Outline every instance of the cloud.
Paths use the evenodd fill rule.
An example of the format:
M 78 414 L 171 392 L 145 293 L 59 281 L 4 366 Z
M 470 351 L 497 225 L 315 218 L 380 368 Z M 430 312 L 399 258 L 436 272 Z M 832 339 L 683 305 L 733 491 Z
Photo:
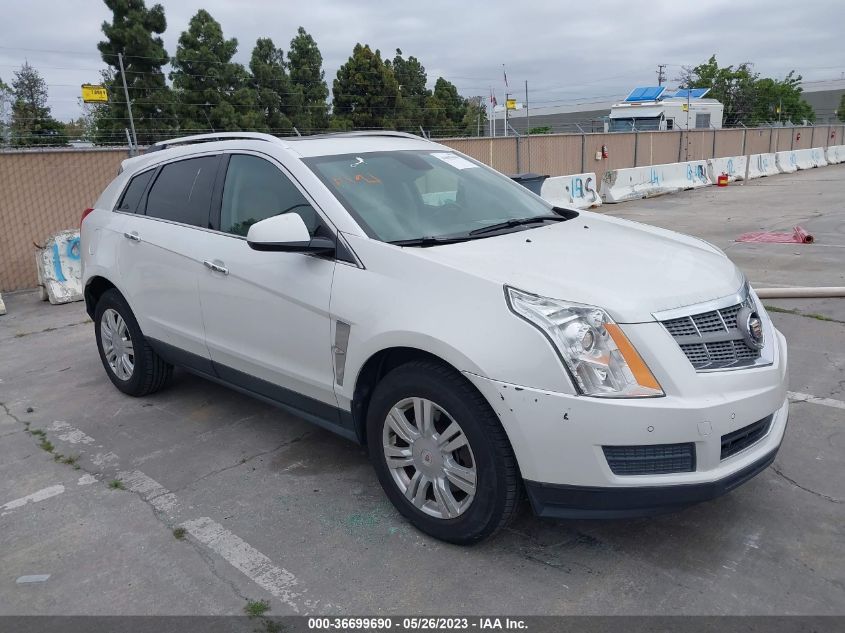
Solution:
M 807 79 L 839 78 L 845 67 L 845 53 L 841 45 L 841 26 L 845 21 L 845 4 L 838 0 L 818 0 L 811 11 L 796 11 L 794 1 L 778 0 L 688 2 L 611 0 L 586 6 L 552 0 L 528 0 L 520 3 L 431 0 L 423 3 L 314 0 L 309 3 L 273 0 L 165 0 L 168 30 L 164 38 L 168 52 L 173 56 L 179 35 L 198 8 L 205 8 L 222 24 L 225 36 L 239 38 L 237 60 L 246 63 L 256 38 L 270 36 L 284 49 L 302 24 L 320 44 L 328 85 L 357 42 L 368 43 L 389 58 L 397 48 L 420 59 L 428 71 L 431 86 L 439 75 L 455 83 L 463 95 L 486 95 L 492 86 L 502 98 L 502 63 L 506 64 L 511 91 L 522 94 L 524 80 L 529 82 L 532 103 L 548 105 L 622 94 L 635 85 L 654 84 L 657 63 L 666 63 L 670 84 L 684 65 L 699 64 L 715 52 L 721 64 L 751 61 L 762 74 L 781 77 L 794 68 Z M 102 64 L 95 46 L 102 37 L 99 25 L 111 15 L 101 0 L 78 0 L 60 3 L 51 0 L 6 3 L 0 33 L 0 77 L 8 83 L 14 70 L 27 58 L 48 81 L 53 114 L 64 120 L 78 115 L 79 84 L 97 81 Z

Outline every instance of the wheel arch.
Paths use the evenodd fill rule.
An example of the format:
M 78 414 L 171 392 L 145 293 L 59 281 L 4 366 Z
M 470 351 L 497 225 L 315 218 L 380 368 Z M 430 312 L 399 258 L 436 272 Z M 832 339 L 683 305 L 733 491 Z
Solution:
M 94 319 L 96 306 L 100 298 L 107 290 L 114 289 L 120 291 L 115 284 L 105 277 L 100 275 L 95 275 L 88 279 L 83 292 L 85 303 L 86 311 L 90 318 Z
M 461 375 L 461 370 L 453 363 L 439 355 L 418 347 L 398 345 L 384 348 L 371 354 L 362 365 L 356 376 L 351 406 L 351 413 L 356 435 L 360 443 L 366 446 L 367 442 L 366 423 L 367 414 L 373 391 L 380 380 L 392 370 L 411 361 L 426 360 L 446 366 Z

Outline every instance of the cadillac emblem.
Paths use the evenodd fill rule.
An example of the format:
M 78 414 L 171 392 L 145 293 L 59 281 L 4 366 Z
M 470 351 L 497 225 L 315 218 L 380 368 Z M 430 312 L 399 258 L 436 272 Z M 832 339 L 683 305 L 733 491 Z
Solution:
M 751 348 L 757 350 L 761 349 L 764 345 L 764 335 L 762 321 L 757 313 L 752 309 L 747 306 L 742 307 L 737 315 L 737 326 L 741 333 L 746 344 Z

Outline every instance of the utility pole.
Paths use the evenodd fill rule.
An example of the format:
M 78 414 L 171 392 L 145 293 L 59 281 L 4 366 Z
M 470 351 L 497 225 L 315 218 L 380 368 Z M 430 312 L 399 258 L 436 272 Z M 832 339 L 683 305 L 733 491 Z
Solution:
M 119 63 L 124 92 L 132 135 L 135 147 L 138 147 L 137 135 L 135 129 L 130 100 L 126 80 L 122 53 L 118 53 Z
M 665 71 L 667 64 L 658 64 L 657 78 L 658 80 L 658 86 L 662 86 L 666 80 Z

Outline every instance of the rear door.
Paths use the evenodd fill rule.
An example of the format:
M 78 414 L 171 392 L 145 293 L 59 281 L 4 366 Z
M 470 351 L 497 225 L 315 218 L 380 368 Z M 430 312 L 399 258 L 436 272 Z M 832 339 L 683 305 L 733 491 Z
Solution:
M 337 423 L 336 399 L 334 395 L 329 306 L 335 259 L 296 253 L 255 251 L 248 246 L 245 237 L 251 225 L 266 218 L 284 213 L 296 213 L 302 217 L 312 236 L 325 234 L 328 227 L 304 192 L 279 163 L 264 154 L 232 153 L 224 157 L 213 222 L 218 230 L 202 243 L 208 249 L 197 254 L 198 258 L 212 261 L 217 268 L 200 271 L 200 293 L 208 348 L 217 374 L 228 381 L 311 415 L 313 420 L 334 427 Z
M 208 250 L 203 245 L 203 238 L 208 235 L 211 200 L 220 159 L 220 154 L 188 158 L 167 163 L 155 170 L 135 212 L 127 215 L 123 228 L 124 236 L 118 262 L 122 287 L 145 335 L 176 350 L 180 355 L 176 360 L 210 373 L 210 363 L 204 335 L 198 289 L 199 273 L 206 269 L 200 255 Z

